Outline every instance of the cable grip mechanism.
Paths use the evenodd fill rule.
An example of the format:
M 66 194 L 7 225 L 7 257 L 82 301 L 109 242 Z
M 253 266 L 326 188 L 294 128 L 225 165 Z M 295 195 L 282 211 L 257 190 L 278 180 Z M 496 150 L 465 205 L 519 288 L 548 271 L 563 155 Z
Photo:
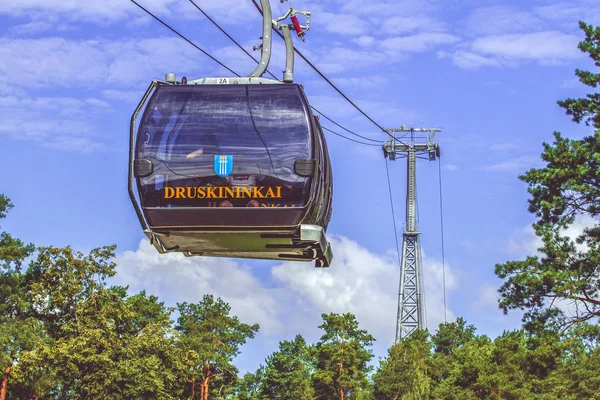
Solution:
M 300 39 L 304 42 L 305 40 L 305 34 L 304 30 L 310 30 L 310 17 L 311 13 L 307 11 L 298 10 L 291 8 L 281 17 L 273 20 L 273 24 L 275 25 L 276 29 L 280 30 L 282 25 L 279 23 L 289 17 L 290 17 L 292 24 L 288 25 L 289 27 L 294 29 Z M 296 14 L 300 14 L 306 16 L 306 25 L 301 25 Z M 282 3 L 286 0 L 281 0 Z

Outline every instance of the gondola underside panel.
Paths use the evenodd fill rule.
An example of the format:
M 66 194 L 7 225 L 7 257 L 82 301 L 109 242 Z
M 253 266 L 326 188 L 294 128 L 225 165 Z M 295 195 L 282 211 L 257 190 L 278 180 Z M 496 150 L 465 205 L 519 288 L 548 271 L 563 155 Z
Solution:
M 320 227 L 312 225 L 302 225 L 299 230 L 261 230 L 257 231 L 189 230 L 184 229 L 147 231 L 146 233 L 160 253 L 175 252 L 183 253 L 188 256 L 205 256 L 300 261 L 316 261 L 316 267 L 328 267 L 332 257 L 330 245 Z

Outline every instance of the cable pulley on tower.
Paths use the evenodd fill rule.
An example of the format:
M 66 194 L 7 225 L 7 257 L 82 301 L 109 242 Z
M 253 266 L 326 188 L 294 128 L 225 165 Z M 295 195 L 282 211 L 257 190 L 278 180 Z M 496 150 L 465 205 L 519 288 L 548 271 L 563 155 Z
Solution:
M 439 143 L 435 139 L 435 134 L 442 131 L 438 128 L 407 128 L 403 125 L 402 127 L 393 129 L 387 129 L 388 134 L 393 138 L 389 141 L 384 143 L 382 147 L 384 157 L 394 161 L 398 153 L 405 153 L 409 151 L 414 151 L 416 155 L 427 155 L 430 161 L 435 161 L 440 155 Z M 399 132 L 405 133 L 401 139 L 396 138 L 393 134 Z

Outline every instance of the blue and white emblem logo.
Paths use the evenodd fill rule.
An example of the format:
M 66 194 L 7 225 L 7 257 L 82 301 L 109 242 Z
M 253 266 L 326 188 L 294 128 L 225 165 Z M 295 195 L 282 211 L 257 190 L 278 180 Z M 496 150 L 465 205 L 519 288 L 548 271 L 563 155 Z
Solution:
M 232 172 L 233 166 L 233 156 L 229 155 L 216 155 L 214 158 L 214 170 L 217 175 L 221 177 L 227 177 Z

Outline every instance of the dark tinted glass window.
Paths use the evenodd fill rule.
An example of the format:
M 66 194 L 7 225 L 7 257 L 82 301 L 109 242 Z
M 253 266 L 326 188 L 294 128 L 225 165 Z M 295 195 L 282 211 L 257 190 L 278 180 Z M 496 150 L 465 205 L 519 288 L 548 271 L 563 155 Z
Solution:
M 260 85 L 204 85 L 160 86 L 150 99 L 138 129 L 137 156 L 153 161 L 154 174 L 140 180 L 145 205 L 169 207 L 178 206 L 230 206 L 297 207 L 305 204 L 309 195 L 309 179 L 295 175 L 294 164 L 297 159 L 312 158 L 310 128 L 304 96 L 297 85 L 264 84 Z

